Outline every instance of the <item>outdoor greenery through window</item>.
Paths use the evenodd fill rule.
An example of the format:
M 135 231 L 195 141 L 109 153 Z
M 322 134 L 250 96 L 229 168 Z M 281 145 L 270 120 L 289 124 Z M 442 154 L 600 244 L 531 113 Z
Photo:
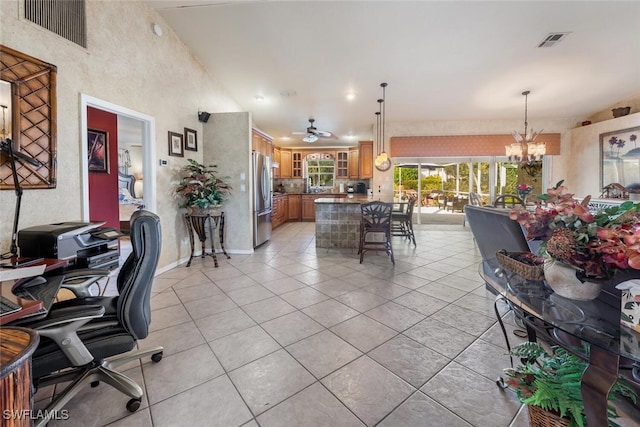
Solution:
M 334 175 L 335 163 L 333 159 L 318 159 L 314 160 L 307 160 L 307 175 L 310 180 L 310 186 L 313 188 L 317 187 L 322 189 L 327 188 L 332 188 L 334 184 Z

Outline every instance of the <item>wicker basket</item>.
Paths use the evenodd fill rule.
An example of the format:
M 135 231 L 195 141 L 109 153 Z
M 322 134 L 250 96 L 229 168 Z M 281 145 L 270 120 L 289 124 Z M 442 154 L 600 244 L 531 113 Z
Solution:
M 526 279 L 530 280 L 539 281 L 544 279 L 543 265 L 530 265 L 519 261 L 512 256 L 525 253 L 523 252 L 507 252 L 503 250 L 497 252 L 496 255 L 497 260 L 502 267 Z
M 570 420 L 566 418 L 563 418 L 551 412 L 547 411 L 543 409 L 538 406 L 531 405 L 527 405 L 529 416 L 529 427 L 568 427 L 570 424 Z

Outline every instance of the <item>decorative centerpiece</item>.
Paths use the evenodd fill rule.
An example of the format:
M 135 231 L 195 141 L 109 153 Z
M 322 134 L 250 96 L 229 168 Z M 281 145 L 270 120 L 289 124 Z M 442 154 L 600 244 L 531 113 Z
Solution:
M 531 185 L 525 183 L 521 183 L 516 186 L 516 191 L 519 197 L 526 203 L 526 199 L 527 197 L 531 192 L 533 188 Z
M 550 354 L 538 343 L 527 342 L 514 347 L 509 354 L 527 362 L 523 365 L 503 370 L 506 377 L 505 385 L 516 393 L 520 401 L 528 406 L 531 427 L 556 426 L 587 426 L 581 390 L 581 376 L 587 366 L 586 362 L 561 347 L 553 346 Z M 637 396 L 631 387 L 619 378 L 612 388 L 608 396 L 609 401 L 613 401 L 617 394 L 630 398 L 635 404 Z M 608 405 L 609 426 L 619 426 L 613 420 L 619 417 L 614 406 Z
M 181 170 L 185 173 L 175 191 L 180 200 L 180 207 L 187 208 L 188 214 L 207 214 L 209 210 L 221 207 L 228 197 L 232 187 L 223 180 L 229 177 L 217 177 L 216 165 L 211 165 L 205 166 L 192 159 L 188 159 L 188 163 Z
M 560 182 L 545 194 L 537 196 L 542 202 L 532 212 L 523 207 L 517 207 L 511 210 L 510 218 L 520 223 L 526 231 L 528 240 L 541 240 L 540 254 L 545 257 L 545 279 L 555 292 L 564 297 L 580 300 L 591 300 L 597 297 L 603 282 L 610 279 L 617 271 L 631 269 L 640 270 L 640 205 L 630 201 L 592 213 L 574 197 Z

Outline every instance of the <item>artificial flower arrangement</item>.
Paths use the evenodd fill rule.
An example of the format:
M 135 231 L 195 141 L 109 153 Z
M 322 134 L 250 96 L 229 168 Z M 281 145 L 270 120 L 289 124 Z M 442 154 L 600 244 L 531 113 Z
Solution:
M 524 183 L 519 183 L 515 188 L 516 192 L 517 192 L 519 197 L 524 201 L 526 198 L 531 192 L 533 188 L 531 185 Z
M 188 159 L 188 164 L 181 169 L 185 173 L 175 190 L 181 201 L 180 207 L 197 207 L 203 209 L 220 206 L 226 201 L 232 188 L 229 184 L 223 181 L 228 177 L 217 177 L 216 165 L 211 165 L 205 166 L 192 159 Z
M 586 277 L 607 279 L 620 270 L 633 269 L 640 270 L 640 205 L 630 201 L 592 213 L 587 206 L 588 196 L 581 204 L 560 181 L 554 188 L 548 189 L 546 194 L 538 195 L 540 202 L 533 211 L 528 211 L 525 207 L 519 206 L 510 211 L 510 218 L 521 224 L 526 231 L 528 240 L 541 240 L 541 255 L 563 262 L 574 267 Z
M 515 392 L 521 402 L 528 405 L 531 414 L 532 406 L 536 406 L 568 420 L 570 427 L 585 427 L 586 419 L 581 391 L 581 376 L 587 366 L 587 362 L 559 346 L 552 346 L 550 354 L 540 344 L 532 342 L 526 342 L 516 346 L 511 350 L 510 354 L 524 361 L 522 365 L 504 370 L 506 378 L 504 382 L 507 387 Z M 612 402 L 618 394 L 629 398 L 635 403 L 637 399 L 636 392 L 624 381 L 618 378 L 607 398 Z M 619 426 L 613 420 L 619 416 L 614 406 L 608 405 L 608 426 Z

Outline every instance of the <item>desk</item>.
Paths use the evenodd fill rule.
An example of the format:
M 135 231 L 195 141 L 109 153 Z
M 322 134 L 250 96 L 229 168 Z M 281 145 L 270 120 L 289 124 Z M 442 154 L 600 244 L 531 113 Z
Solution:
M 0 269 L 0 294 L 18 304 L 23 308 L 20 311 L 0 316 L 0 325 L 5 325 L 12 322 L 15 322 L 22 318 L 33 314 L 40 310 L 44 307 L 43 301 L 20 298 L 13 294 L 13 290 L 30 278 L 34 277 L 47 272 L 62 268 L 68 265 L 68 260 L 63 260 L 46 258 L 36 264 L 21 268 L 11 269 Z M 46 294 L 55 296 L 60 286 L 61 280 L 56 280 Z M 48 285 L 40 285 L 45 287 Z
M 184 218 L 185 224 L 189 235 L 191 252 L 190 257 L 185 267 L 190 267 L 193 258 L 195 249 L 194 232 L 195 231 L 201 243 L 202 250 L 201 257 L 203 258 L 208 255 L 213 257 L 215 268 L 219 267 L 216 254 L 214 229 L 218 229 L 218 240 L 222 251 L 226 258 L 231 259 L 224 247 L 224 233 L 225 219 L 224 212 L 219 212 L 219 214 L 193 214 L 185 213 Z M 207 253 L 205 249 L 207 236 L 206 228 L 207 224 L 211 243 L 211 252 Z
M 620 370 L 621 358 L 629 359 L 630 363 L 640 362 L 640 334 L 620 325 L 620 302 L 604 291 L 595 301 L 573 301 L 554 294 L 542 281 L 526 281 L 520 277 L 507 272 L 502 277 L 496 274 L 501 268 L 495 259 L 483 261 L 480 268 L 480 273 L 490 288 L 513 309 L 515 313 L 525 324 L 530 341 L 535 341 L 538 333 L 545 341 L 560 345 L 588 361 L 588 366 L 581 378 L 581 388 L 585 411 L 589 425 L 598 426 L 607 426 L 607 394 L 619 375 L 625 377 L 629 382 L 639 384 L 633 378 L 633 372 Z M 577 353 L 573 347 L 580 341 L 590 344 L 590 352 L 588 356 Z
M 3 426 L 30 426 L 29 411 L 31 407 L 31 366 L 30 359 L 39 342 L 39 335 L 34 331 L 26 328 L 2 327 L 0 331 L 0 406 L 3 410 L 1 416 Z M 6 415 L 5 411 L 10 411 Z

